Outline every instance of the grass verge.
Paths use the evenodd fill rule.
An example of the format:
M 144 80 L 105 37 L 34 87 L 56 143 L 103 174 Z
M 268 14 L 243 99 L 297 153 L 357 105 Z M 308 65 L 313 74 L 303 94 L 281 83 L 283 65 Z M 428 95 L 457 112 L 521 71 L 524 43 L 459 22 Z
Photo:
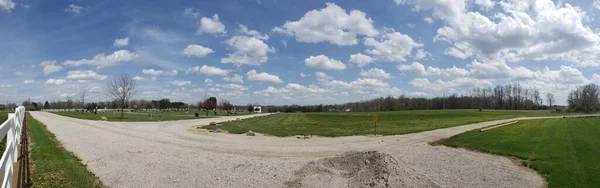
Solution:
M 562 119 L 528 120 L 516 124 L 481 132 L 477 130 L 466 132 L 438 142 L 449 146 L 466 148 L 495 154 L 516 157 L 523 160 L 523 164 L 539 172 L 548 182 L 550 187 L 600 187 L 600 163 L 597 162 L 600 155 L 600 118 L 568 118 Z
M 32 177 L 33 187 L 84 187 L 88 188 L 97 187 L 104 187 L 100 180 L 82 164 L 81 160 L 72 153 L 66 150 L 55 137 L 55 135 L 47 130 L 45 125 L 37 121 L 27 112 L 27 130 L 29 135 L 31 146 L 30 152 L 32 167 Z
M 547 112 L 543 113 L 485 110 L 481 112 L 477 110 L 419 110 L 414 111 L 374 112 L 330 112 L 308 113 L 281 113 L 263 117 L 259 117 L 237 121 L 222 123 L 218 127 L 235 134 L 245 133 L 250 130 L 275 136 L 291 136 L 295 135 L 308 134 L 332 137 L 340 136 L 361 135 L 370 135 L 374 134 L 374 124 L 372 120 L 373 115 L 378 115 L 377 130 L 377 135 L 391 135 L 402 134 L 425 131 L 468 124 L 493 120 L 530 116 L 544 116 L 561 115 Z M 214 128 L 209 125 L 204 128 Z

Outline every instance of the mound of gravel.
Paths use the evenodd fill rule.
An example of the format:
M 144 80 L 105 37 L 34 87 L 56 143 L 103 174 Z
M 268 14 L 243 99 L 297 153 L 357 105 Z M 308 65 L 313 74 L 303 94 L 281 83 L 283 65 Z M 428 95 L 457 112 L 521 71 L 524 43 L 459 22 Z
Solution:
M 400 168 L 397 160 L 387 154 L 375 151 L 366 151 L 362 152 L 347 152 L 343 154 L 310 162 L 294 172 L 295 179 L 283 183 L 284 185 L 291 188 L 306 187 L 401 187 L 440 187 L 436 183 L 428 181 L 417 173 L 408 168 Z

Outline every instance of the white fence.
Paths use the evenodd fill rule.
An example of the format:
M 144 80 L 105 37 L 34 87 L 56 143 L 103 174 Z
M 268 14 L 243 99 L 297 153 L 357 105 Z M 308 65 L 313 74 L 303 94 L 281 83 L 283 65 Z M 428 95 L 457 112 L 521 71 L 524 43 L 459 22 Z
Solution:
M 21 140 L 20 138 L 25 114 L 25 107 L 21 106 L 15 109 L 15 113 L 10 113 L 7 120 L 0 125 L 0 138 L 7 137 L 6 146 L 4 151 L 0 160 L 0 172 L 4 172 L 4 175 L 2 184 L 2 188 L 8 188 L 13 187 L 12 182 L 13 178 L 14 166 L 17 161 L 18 153 L 18 147 Z

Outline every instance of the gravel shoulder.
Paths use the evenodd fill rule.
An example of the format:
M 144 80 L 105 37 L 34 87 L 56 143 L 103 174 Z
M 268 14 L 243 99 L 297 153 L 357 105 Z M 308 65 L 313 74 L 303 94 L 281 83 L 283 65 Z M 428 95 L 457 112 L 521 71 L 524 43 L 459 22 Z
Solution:
M 443 146 L 432 146 L 427 143 L 467 131 L 500 123 L 518 120 L 562 117 L 532 117 L 493 121 L 403 135 L 379 137 L 365 136 L 355 136 L 331 138 L 321 137 L 303 140 L 290 137 L 283 138 L 266 136 L 251 137 L 243 135 L 215 133 L 197 133 L 187 130 L 198 125 L 205 125 L 212 121 L 220 122 L 255 117 L 269 114 L 261 114 L 193 120 L 186 120 L 163 122 L 109 122 L 85 120 L 66 117 L 44 112 L 31 112 L 34 118 L 47 125 L 49 131 L 53 132 L 66 148 L 80 156 L 84 163 L 109 187 L 357 187 L 365 186 L 380 187 L 544 187 L 544 180 L 535 172 L 517 165 L 508 158 Z

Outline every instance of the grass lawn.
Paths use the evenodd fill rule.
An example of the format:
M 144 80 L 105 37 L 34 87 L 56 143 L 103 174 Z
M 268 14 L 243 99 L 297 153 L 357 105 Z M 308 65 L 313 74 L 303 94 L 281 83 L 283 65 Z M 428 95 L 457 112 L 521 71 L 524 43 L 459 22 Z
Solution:
M 260 117 L 238 121 L 223 123 L 218 127 L 233 133 L 238 134 L 247 132 L 249 130 L 276 136 L 289 136 L 303 134 L 309 134 L 333 137 L 338 136 L 363 135 L 374 134 L 374 128 L 372 120 L 373 115 L 378 115 L 377 134 L 390 135 L 412 133 L 479 122 L 525 116 L 541 116 L 560 115 L 547 112 L 540 113 L 526 112 L 497 111 L 485 110 L 481 112 L 477 110 L 420 110 L 418 111 L 371 112 L 327 112 L 305 113 L 282 113 L 264 117 Z M 214 128 L 214 126 L 205 126 L 205 128 Z
M 193 111 L 188 112 L 190 113 L 180 112 L 151 112 L 153 115 L 153 119 L 148 118 L 148 112 L 124 112 L 124 118 L 120 120 L 121 112 L 112 112 L 112 111 L 104 113 L 99 111 L 98 114 L 89 113 L 85 113 L 70 111 L 58 111 L 56 112 L 50 112 L 52 113 L 65 116 L 82 119 L 97 120 L 101 120 L 101 117 L 104 116 L 108 118 L 108 121 L 127 121 L 131 122 L 148 121 L 163 121 L 180 120 L 193 119 L 206 118 L 221 116 L 225 116 L 228 114 L 225 112 L 217 112 L 217 116 L 213 113 L 209 112 L 209 116 L 207 117 L 205 112 Z M 238 113 L 233 115 L 245 115 L 250 113 L 248 112 L 236 112 Z M 195 117 L 195 113 L 199 113 L 199 118 Z
M 457 135 L 440 142 L 449 146 L 470 148 L 496 154 L 512 156 L 525 160 L 526 164 L 540 173 L 549 183 L 549 187 L 600 187 L 600 138 L 600 118 L 569 118 L 565 119 L 530 120 L 522 121 L 516 124 L 494 129 L 484 132 L 472 131 Z
M 34 187 L 103 187 L 102 183 L 98 180 L 96 176 L 88 170 L 84 164 L 75 156 L 71 152 L 67 151 L 55 137 L 55 135 L 49 132 L 44 125 L 36 120 L 28 113 L 27 116 L 27 129 L 31 142 L 32 181 Z

